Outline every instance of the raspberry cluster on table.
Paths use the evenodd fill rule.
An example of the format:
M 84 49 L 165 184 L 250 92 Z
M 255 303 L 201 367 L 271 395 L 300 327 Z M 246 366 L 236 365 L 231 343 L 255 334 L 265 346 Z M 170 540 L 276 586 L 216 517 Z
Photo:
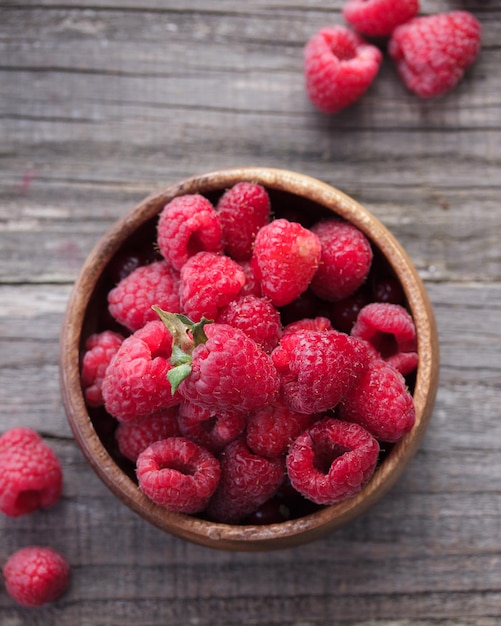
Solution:
M 376 78 L 383 60 L 382 50 L 386 50 L 396 67 L 398 75 L 409 90 L 421 98 L 428 98 L 442 95 L 454 88 L 478 56 L 481 42 L 481 26 L 475 16 L 467 11 L 462 10 L 419 16 L 419 0 L 348 0 L 343 9 L 343 16 L 348 25 L 333 25 L 322 28 L 309 39 L 304 50 L 304 74 L 307 93 L 312 103 L 321 111 L 328 113 L 336 112 L 356 102 L 367 90 Z
M 82 355 L 81 384 L 97 431 L 104 414 L 114 422 L 112 435 L 119 457 L 132 465 L 140 489 L 154 502 L 170 511 L 194 515 L 220 523 L 241 524 L 281 522 L 355 495 L 369 481 L 385 451 L 413 428 L 416 413 L 409 385 L 418 363 L 415 323 L 405 306 L 405 293 L 381 254 L 358 228 L 330 212 L 308 215 L 271 202 L 269 191 L 255 182 L 241 181 L 212 199 L 196 193 L 178 196 L 167 203 L 155 221 L 155 233 L 149 250 L 121 249 L 109 266 L 108 274 L 118 280 L 106 293 L 108 324 L 89 335 Z

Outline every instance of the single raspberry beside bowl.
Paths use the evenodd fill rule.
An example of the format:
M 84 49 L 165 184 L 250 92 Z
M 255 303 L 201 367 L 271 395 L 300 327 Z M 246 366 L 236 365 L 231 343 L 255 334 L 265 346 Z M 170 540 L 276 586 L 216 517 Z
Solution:
M 441 95 L 452 89 L 462 78 L 466 70 L 473 64 L 479 52 L 481 43 L 481 26 L 476 17 L 466 11 L 452 11 L 452 12 L 416 17 L 396 28 L 389 43 L 388 51 L 396 64 L 398 73 L 408 89 L 423 98 L 427 98 Z
M 348 0 L 343 9 L 343 16 L 345 20 L 359 32 L 370 37 L 382 37 L 391 35 L 395 28 L 417 15 L 419 11 L 419 0 Z
M 0 510 L 9 517 L 16 517 L 30 513 L 39 509 L 51 507 L 59 501 L 62 492 L 63 478 L 61 463 L 54 452 L 34 430 L 24 427 L 15 427 L 5 432 L 0 438 Z
M 20 604 L 27 607 L 33 607 L 42 605 L 58 600 L 66 590 L 69 584 L 70 576 L 70 568 L 66 559 L 58 552 L 49 547 L 33 546 L 28 546 L 17 551 L 9 557 L 3 567 L 3 573 L 6 589 L 10 596 Z
M 361 426 L 331 418 L 325 418 L 300 435 L 290 447 L 286 460 L 287 470 L 292 486 L 300 493 L 316 504 L 330 505 L 353 496 L 361 490 L 373 474 L 378 460 L 379 445 L 375 438 Z
M 378 73 L 382 58 L 381 51 L 376 47 L 364 41 L 360 35 L 346 27 L 340 26 L 332 26 L 320 29 L 307 43 L 304 50 L 304 73 L 307 93 L 312 103 L 321 111 L 327 113 L 334 113 L 353 104 L 365 93 Z
M 173 437 L 153 443 L 138 456 L 136 471 L 140 489 L 155 503 L 172 511 L 187 514 L 194 514 L 203 511 L 219 483 L 221 471 L 219 462 L 214 455 L 204 448 L 183 437 Z

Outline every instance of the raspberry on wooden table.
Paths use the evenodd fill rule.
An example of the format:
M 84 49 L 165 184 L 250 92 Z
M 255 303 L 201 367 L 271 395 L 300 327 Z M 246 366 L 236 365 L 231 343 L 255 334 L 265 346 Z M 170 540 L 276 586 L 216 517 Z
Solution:
M 321 111 L 325 113 L 334 113 L 353 104 L 365 93 L 378 73 L 382 58 L 381 51 L 376 47 L 368 43 L 357 33 L 346 27 L 334 25 L 320 30 L 309 40 L 304 49 L 304 74 L 307 93 L 312 103 Z
M 260 282 L 263 295 L 269 298 L 275 306 L 280 307 L 290 303 L 304 292 L 308 287 L 318 267 L 320 261 L 321 247 L 317 236 L 297 222 L 292 222 L 282 218 L 273 221 L 260 229 L 256 236 L 251 263 Z
M 85 351 L 82 359 L 81 382 L 86 401 L 91 406 L 96 407 L 104 404 L 104 400 L 102 396 L 102 386 L 107 368 L 113 356 L 118 350 L 124 339 L 124 337 L 119 333 L 108 330 L 99 333 L 95 333 L 89 336 L 85 345 Z
M 395 29 L 388 46 L 389 53 L 396 64 L 398 73 L 408 89 L 423 98 L 427 98 L 441 95 L 452 89 L 462 78 L 466 70 L 473 64 L 480 50 L 481 40 L 481 25 L 469 11 L 457 11 L 416 17 Z
M 157 229 L 157 241 L 161 254 L 171 265 L 175 269 L 179 271 L 190 257 L 201 251 L 208 251 L 216 253 L 223 253 L 222 228 L 219 216 L 214 207 L 208 199 L 199 194 L 188 194 L 176 197 L 165 206 L 159 217 Z
M 183 437 L 173 437 L 153 443 L 138 456 L 136 472 L 140 489 L 155 503 L 172 511 L 187 514 L 194 514 L 204 510 L 210 498 L 214 492 L 220 480 L 221 471 L 219 462 L 214 455 L 204 448 Z
M 343 17 L 349 24 L 362 34 L 372 37 L 390 36 L 396 27 L 414 17 L 419 11 L 419 0 L 348 0 L 343 9 Z
M 178 407 L 163 408 L 154 413 L 147 415 L 125 422 L 120 422 L 115 431 L 115 437 L 121 454 L 130 460 L 135 463 L 140 453 L 150 445 L 156 441 L 181 434 L 177 419 Z
M 242 439 L 238 439 L 226 447 L 221 460 L 221 477 L 219 485 L 211 499 L 206 511 L 207 516 L 214 521 L 233 524 L 238 522 L 258 508 L 276 493 L 284 478 L 284 463 L 283 458 L 267 459 L 251 452 Z
M 240 265 L 229 257 L 208 252 L 199 252 L 188 260 L 181 269 L 180 296 L 181 307 L 184 314 L 194 321 L 200 321 L 203 317 L 213 320 L 217 318 L 220 310 L 238 296 L 245 282 L 245 275 Z
M 57 503 L 61 497 L 63 481 L 62 466 L 56 454 L 34 430 L 24 427 L 15 427 L 5 432 L 0 438 L 0 511 L 10 517 L 16 517 L 30 513 L 42 508 L 48 508 Z
M 373 255 L 371 246 L 366 236 L 354 225 L 336 218 L 331 218 L 320 221 L 313 226 L 312 230 L 317 236 L 321 244 L 321 259 L 319 267 L 311 283 L 311 290 L 320 298 L 333 302 L 346 298 L 354 293 L 364 282 L 368 276 L 372 261 Z
M 120 421 L 127 421 L 179 403 L 180 396 L 173 393 L 167 374 L 172 367 L 170 361 L 172 349 L 172 336 L 160 319 L 146 323 L 144 327 L 125 339 L 108 366 L 102 389 L 106 411 Z
M 375 438 L 361 426 L 331 418 L 324 418 L 299 436 L 291 445 L 286 460 L 287 470 L 292 486 L 300 493 L 316 504 L 330 505 L 355 495 L 367 482 L 373 474 L 378 460 L 379 445 Z
M 114 319 L 131 331 L 135 331 L 142 327 L 148 322 L 157 319 L 157 316 L 151 307 L 155 304 L 167 310 L 180 313 L 179 286 L 180 280 L 179 275 L 166 261 L 158 261 L 139 267 L 119 282 L 117 286 L 108 293 L 108 305 L 110 313 Z
M 370 432 L 373 436 L 382 441 L 393 442 L 398 440 L 405 434 L 411 430 L 415 422 L 415 408 L 413 398 L 406 386 L 405 380 L 401 374 L 392 366 L 380 359 L 375 359 L 369 365 L 357 384 L 343 400 L 339 408 L 339 415 L 341 419 L 360 424 Z
M 418 363 L 416 328 L 412 317 L 403 306 L 389 303 L 379 303 L 373 302 L 363 307 L 360 311 L 351 332 L 352 336 L 362 339 L 370 343 L 380 356 L 384 360 L 391 364 L 404 375 L 411 373 L 416 367 Z
M 282 401 L 293 411 L 304 413 L 318 413 L 334 408 L 341 400 L 362 370 L 366 367 L 365 355 L 355 349 L 355 345 L 348 335 L 334 330 L 319 331 L 311 330 L 300 330 L 282 336 L 279 345 L 272 353 L 272 359 L 280 375 L 280 392 Z
M 268 193 L 264 187 L 255 183 L 243 181 L 237 183 L 223 194 L 216 206 L 223 230 L 223 240 L 225 252 L 232 258 L 238 261 L 250 260 L 252 253 L 252 248 L 256 234 L 260 228 L 270 221 L 270 201 Z
M 55 601 L 61 597 L 68 587 L 70 578 L 70 568 L 66 559 L 58 552 L 49 547 L 33 546 L 28 546 L 17 551 L 9 557 L 3 567 L 3 573 L 6 589 L 10 596 L 20 604 L 27 607 L 39 606 Z

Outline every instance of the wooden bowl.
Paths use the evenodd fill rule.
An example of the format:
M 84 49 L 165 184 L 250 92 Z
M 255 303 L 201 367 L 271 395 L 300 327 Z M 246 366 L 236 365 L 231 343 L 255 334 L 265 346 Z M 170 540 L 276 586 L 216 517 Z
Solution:
M 88 461 L 101 479 L 120 500 L 149 522 L 178 537 L 209 547 L 230 550 L 252 551 L 285 548 L 316 539 L 350 522 L 378 501 L 394 484 L 418 448 L 430 419 L 438 385 L 439 353 L 437 334 L 433 312 L 423 284 L 407 254 L 389 231 L 368 211 L 341 191 L 310 177 L 289 171 L 266 168 L 234 168 L 212 172 L 182 180 L 145 199 L 115 224 L 97 244 L 87 259 L 77 279 L 68 304 L 62 331 L 60 358 L 60 375 L 62 395 L 68 419 L 76 440 Z M 367 485 L 355 497 L 286 522 L 264 525 L 230 525 L 211 522 L 192 516 L 174 513 L 156 505 L 140 491 L 134 478 L 134 473 L 117 452 L 113 436 L 114 420 L 102 410 L 91 410 L 86 405 L 80 382 L 80 363 L 83 345 L 90 333 L 99 331 L 103 312 L 106 308 L 106 294 L 110 286 L 107 271 L 112 260 L 123 248 L 154 240 L 157 216 L 166 203 L 176 196 L 191 193 L 200 193 L 215 201 L 224 190 L 242 180 L 258 182 L 268 190 L 273 207 L 283 206 L 304 216 L 337 215 L 353 223 L 370 239 L 375 250 L 386 259 L 403 287 L 408 307 L 417 328 L 419 363 L 412 390 L 416 409 L 416 422 L 411 432 L 391 447 Z

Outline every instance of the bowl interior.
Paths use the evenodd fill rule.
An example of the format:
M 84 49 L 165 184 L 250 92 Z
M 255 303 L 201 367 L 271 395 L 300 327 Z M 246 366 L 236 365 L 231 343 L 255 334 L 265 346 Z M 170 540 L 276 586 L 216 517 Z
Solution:
M 381 498 L 396 481 L 419 446 L 431 415 L 438 383 L 438 339 L 432 308 L 422 281 L 408 256 L 390 232 L 366 209 L 340 191 L 315 179 L 289 171 L 265 168 L 232 168 L 189 178 L 147 198 L 121 219 L 99 241 L 87 259 L 77 279 L 68 304 L 61 339 L 61 389 L 67 416 L 76 440 L 90 464 L 110 490 L 128 506 L 153 524 L 177 536 L 209 547 L 238 550 L 276 549 L 299 544 L 324 535 L 354 519 Z M 373 477 L 360 493 L 348 500 L 328 507 L 308 507 L 295 512 L 294 518 L 279 524 L 257 525 L 231 525 L 215 523 L 196 517 L 169 512 L 150 501 L 138 488 L 133 464 L 120 455 L 114 436 L 116 421 L 101 408 L 95 409 L 86 407 L 80 381 L 80 361 L 86 339 L 92 333 L 114 327 L 107 312 L 106 295 L 117 280 L 115 271 L 119 259 L 126 251 L 149 256 L 155 254 L 156 221 L 161 210 L 173 197 L 188 193 L 201 193 L 215 203 L 226 189 L 243 180 L 261 183 L 268 191 L 275 217 L 284 217 L 310 226 L 321 217 L 337 215 L 353 223 L 370 239 L 374 252 L 374 264 L 399 281 L 403 287 L 407 305 L 417 328 L 419 363 L 417 371 L 408 381 L 416 406 L 416 422 L 413 430 L 395 444 L 387 446 Z

